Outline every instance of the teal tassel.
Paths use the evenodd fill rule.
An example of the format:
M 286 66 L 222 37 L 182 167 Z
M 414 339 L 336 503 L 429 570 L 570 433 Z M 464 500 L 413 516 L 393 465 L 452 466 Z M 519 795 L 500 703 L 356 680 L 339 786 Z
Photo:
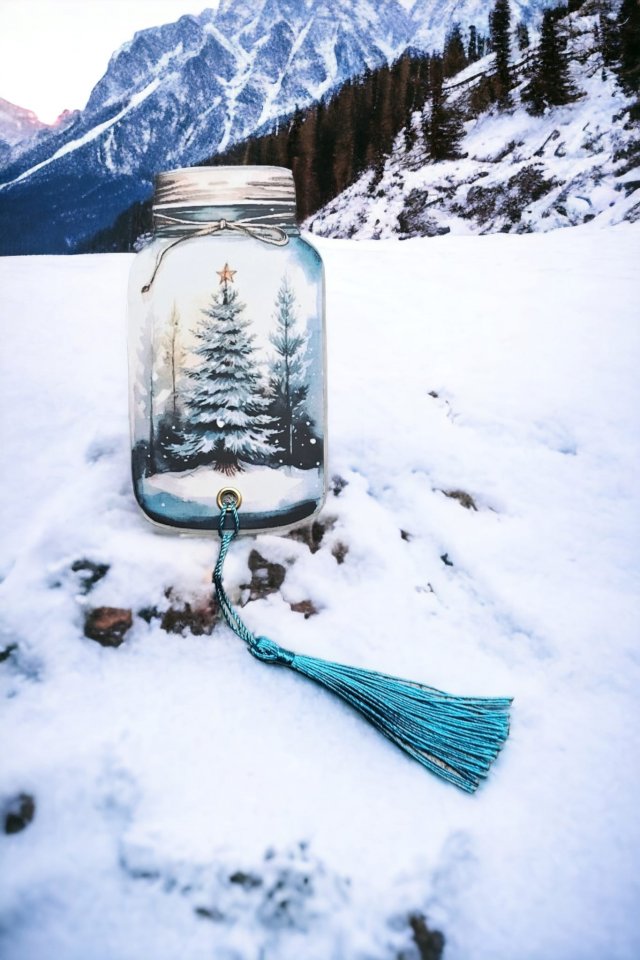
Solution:
M 508 735 L 511 698 L 478 698 L 453 696 L 423 684 L 295 653 L 282 648 L 270 639 L 252 634 L 233 608 L 222 584 L 222 569 L 229 546 L 239 531 L 239 518 L 234 504 L 224 504 L 219 523 L 221 547 L 213 578 L 219 603 L 226 622 L 237 635 L 247 643 L 250 653 L 262 662 L 288 667 L 330 690 L 357 710 L 383 734 L 430 771 L 470 793 L 474 792 L 485 777 Z M 234 527 L 229 530 L 229 515 Z

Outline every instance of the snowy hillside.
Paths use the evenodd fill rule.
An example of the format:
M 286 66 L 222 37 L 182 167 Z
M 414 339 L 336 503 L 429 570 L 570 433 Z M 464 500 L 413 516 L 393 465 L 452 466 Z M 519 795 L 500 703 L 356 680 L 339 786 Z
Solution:
M 571 77 L 579 95 L 575 102 L 546 110 L 542 116 L 530 116 L 521 99 L 528 79 L 521 71 L 510 110 L 501 110 L 495 105 L 464 123 L 465 136 L 460 145 L 461 159 L 427 163 L 423 133 L 424 117 L 414 114 L 415 143 L 409 151 L 401 134 L 380 175 L 371 170 L 308 221 L 307 228 L 323 236 L 365 238 L 470 233 L 543 231 L 594 221 L 599 225 L 640 218 L 640 123 L 628 120 L 632 100 L 622 92 L 613 73 L 604 68 L 596 36 L 597 15 L 571 17 L 568 50 Z M 449 99 L 464 111 L 483 73 L 493 70 L 493 55 L 489 55 L 449 81 Z
M 295 676 L 256 662 L 213 616 L 209 595 L 216 540 L 157 534 L 136 509 L 129 472 L 124 305 L 129 255 L 0 259 L 5 339 L 2 355 L 3 428 L 0 709 L 2 713 L 0 943 L 3 960 L 256 960 L 436 960 L 445 939 L 445 960 L 636 960 L 640 952 L 638 701 L 640 388 L 637 301 L 640 223 L 600 229 L 598 219 L 585 227 L 534 236 L 450 237 L 398 242 L 319 241 L 328 271 L 330 494 L 316 526 L 287 537 L 263 535 L 233 545 L 226 582 L 250 626 L 296 650 L 423 680 L 455 693 L 514 695 L 512 733 L 487 782 L 473 798 L 429 775 L 328 694 Z

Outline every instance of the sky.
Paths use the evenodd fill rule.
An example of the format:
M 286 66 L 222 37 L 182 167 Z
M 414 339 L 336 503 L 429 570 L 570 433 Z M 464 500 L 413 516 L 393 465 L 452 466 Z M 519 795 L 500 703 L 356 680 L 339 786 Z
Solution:
M 43 122 L 52 123 L 64 109 L 84 108 L 93 87 L 105 71 L 111 54 L 132 36 L 135 31 L 175 20 L 184 14 L 199 13 L 204 9 L 217 7 L 219 0 L 0 0 L 0 97 L 34 112 Z M 404 6 L 408 6 L 412 0 L 401 0 Z
M 0 97 L 36 113 L 43 122 L 52 123 L 64 109 L 83 108 L 94 85 L 105 72 L 111 54 L 138 30 L 175 20 L 185 13 L 198 13 L 208 7 L 216 7 L 219 0 L 0 0 Z

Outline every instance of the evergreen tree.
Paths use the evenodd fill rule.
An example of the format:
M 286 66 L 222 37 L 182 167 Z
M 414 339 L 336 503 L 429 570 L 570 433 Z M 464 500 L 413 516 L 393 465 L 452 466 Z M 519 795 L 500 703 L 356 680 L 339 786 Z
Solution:
M 509 0 L 497 0 L 490 15 L 491 39 L 492 47 L 496 55 L 495 80 L 495 90 L 496 98 L 501 107 L 507 107 L 510 103 L 510 90 L 512 82 L 510 65 L 511 61 L 510 40 L 510 26 L 511 18 Z
M 559 38 L 557 17 L 552 10 L 546 10 L 543 17 L 540 39 L 531 80 L 521 97 L 530 104 L 530 113 L 541 114 L 546 107 L 566 104 L 575 99 L 576 91 L 570 79 L 566 57 Z
M 180 318 L 177 308 L 174 303 L 168 327 L 168 331 L 164 339 L 163 359 L 168 371 L 171 384 L 171 404 L 173 416 L 177 415 L 177 381 L 184 356 L 184 351 L 180 339 Z
M 154 366 L 153 335 L 155 320 L 153 314 L 148 314 L 141 335 L 138 354 L 139 368 L 134 379 L 134 399 L 140 416 L 148 425 L 148 437 L 136 444 L 134 460 L 139 475 L 150 476 L 157 472 L 156 400 L 156 374 Z
M 619 44 L 618 27 L 612 5 L 612 0 L 601 0 L 598 16 L 598 23 L 599 43 L 603 61 L 606 67 L 611 67 L 618 66 L 620 53 Z
M 457 158 L 459 154 L 459 145 L 464 135 L 464 130 L 459 112 L 454 106 L 447 104 L 443 89 L 443 74 L 442 59 L 438 54 L 431 57 L 430 70 L 430 106 L 425 127 L 425 139 L 427 146 L 427 155 L 432 160 L 437 161 Z
M 445 78 L 453 76 L 465 68 L 468 63 L 461 31 L 460 25 L 455 23 L 446 38 L 444 47 L 443 58 L 443 74 Z
M 528 28 L 524 21 L 517 24 L 516 32 L 518 44 L 518 49 L 521 51 L 527 50 L 530 45 L 530 38 Z
M 181 466 L 180 457 L 176 456 L 175 450 L 182 444 L 184 427 L 179 406 L 178 383 L 185 353 L 180 336 L 180 315 L 174 303 L 166 333 L 161 342 L 161 357 L 164 367 L 163 372 L 165 381 L 169 381 L 170 398 L 158 423 L 155 440 L 157 450 L 156 467 L 158 471 L 177 469 Z
M 618 16 L 620 79 L 625 90 L 631 93 L 640 91 L 640 0 L 622 0 Z
M 317 439 L 314 434 L 312 422 L 306 410 L 306 403 L 309 387 L 306 380 L 305 345 L 304 337 L 296 332 L 296 320 L 295 295 L 286 277 L 283 277 L 276 299 L 275 332 L 269 336 L 276 353 L 270 363 L 269 378 L 269 401 L 268 412 L 273 422 L 273 438 L 278 461 L 286 465 L 304 467 L 310 466 L 317 461 Z
M 202 311 L 204 317 L 194 334 L 199 343 L 193 351 L 201 362 L 195 367 L 184 372 L 191 384 L 183 391 L 182 402 L 185 410 L 183 439 L 173 451 L 190 465 L 213 464 L 216 469 L 230 476 L 243 469 L 241 462 L 262 462 L 273 452 L 268 427 L 270 419 L 264 412 L 265 401 L 260 395 L 260 376 L 253 345 L 253 337 L 248 331 L 251 322 L 242 316 L 246 306 L 239 300 L 237 290 L 231 286 L 235 272 L 227 264 L 219 271 L 221 288 L 214 295 L 208 308 Z
M 471 25 L 469 28 L 469 37 L 467 51 L 467 56 L 469 63 L 479 60 L 478 43 L 478 35 L 475 25 Z

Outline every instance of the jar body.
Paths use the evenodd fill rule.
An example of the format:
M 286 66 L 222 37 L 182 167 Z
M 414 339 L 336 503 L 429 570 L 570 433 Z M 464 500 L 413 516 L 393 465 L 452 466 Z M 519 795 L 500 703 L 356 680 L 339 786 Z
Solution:
M 241 531 L 278 530 L 308 519 L 319 510 L 325 498 L 325 358 L 323 266 L 318 252 L 294 230 L 287 231 L 287 242 L 278 246 L 231 228 L 202 236 L 159 235 L 137 255 L 130 273 L 129 307 L 130 411 L 133 485 L 137 501 L 147 517 L 159 525 L 185 531 L 217 531 L 220 494 L 229 487 L 241 496 L 240 527 Z M 220 220 L 220 211 L 212 210 L 201 220 Z M 223 211 L 231 221 L 240 219 L 233 210 Z

